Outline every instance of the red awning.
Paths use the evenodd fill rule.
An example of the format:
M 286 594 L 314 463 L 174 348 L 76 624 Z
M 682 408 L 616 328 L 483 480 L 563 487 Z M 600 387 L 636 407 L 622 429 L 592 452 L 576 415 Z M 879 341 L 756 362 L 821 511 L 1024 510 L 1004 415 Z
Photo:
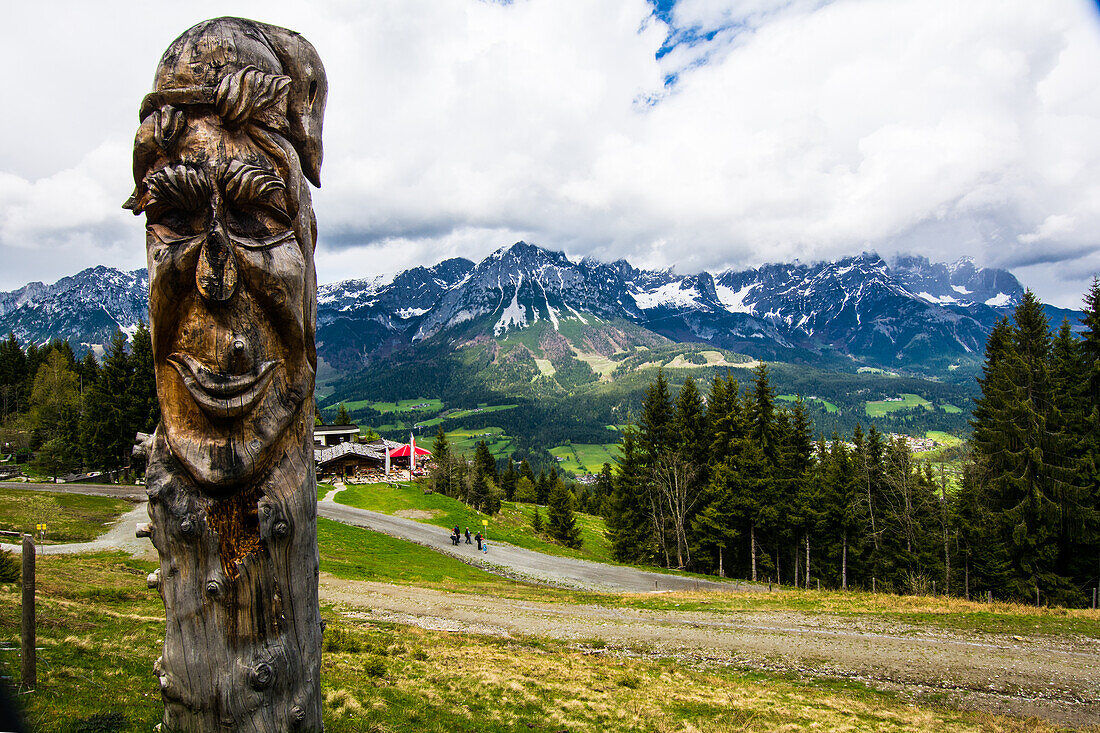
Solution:
M 404 444 L 397 448 L 390 451 L 390 458 L 401 457 L 409 457 L 410 452 L 410 448 L 409 444 Z M 431 452 L 418 446 L 415 448 L 417 457 L 424 456 L 430 456 Z

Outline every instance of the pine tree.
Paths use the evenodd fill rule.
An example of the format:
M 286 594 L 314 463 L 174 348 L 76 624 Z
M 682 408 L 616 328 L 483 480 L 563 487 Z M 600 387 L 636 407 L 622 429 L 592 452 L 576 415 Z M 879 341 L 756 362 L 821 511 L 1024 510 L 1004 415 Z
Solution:
M 334 425 L 348 425 L 352 424 L 351 418 L 345 405 L 342 401 L 338 407 L 337 412 L 334 418 Z
M 1077 469 L 1080 484 L 1091 498 L 1091 504 L 1085 518 L 1082 559 L 1086 566 L 1081 570 L 1085 587 L 1100 588 L 1100 281 L 1095 277 L 1085 297 L 1085 315 L 1082 321 L 1084 328 L 1081 335 L 1080 352 L 1085 390 L 1084 400 L 1081 409 L 1084 421 L 1087 426 L 1081 440 L 1081 459 Z
M 580 528 L 576 524 L 574 513 L 575 505 L 575 498 L 559 479 L 554 483 L 549 496 L 548 513 L 548 530 L 550 535 L 568 547 L 577 548 L 581 546 Z
M 538 505 L 536 505 L 532 519 L 532 529 L 535 534 L 538 535 L 542 533 L 544 529 L 544 524 L 540 509 Z M 529 480 L 525 478 L 523 480 Z
M 128 420 L 135 430 L 151 434 L 160 420 L 160 412 L 155 380 L 152 347 L 150 333 L 144 322 L 140 321 L 131 341 L 130 359 L 132 370 L 132 379 L 126 394 L 126 399 L 131 412 Z
M 126 338 L 119 331 L 112 340 L 96 383 L 85 392 L 85 407 L 80 426 L 81 442 L 85 452 L 85 463 L 91 467 L 99 466 L 108 471 L 113 471 L 129 464 L 129 457 L 136 431 L 132 422 L 132 414 L 125 400 L 125 395 L 132 384 L 133 372 L 126 346 Z
M 454 492 L 453 474 L 454 470 L 454 462 L 449 441 L 441 425 L 439 425 L 433 444 L 433 459 L 436 467 L 432 474 L 431 479 L 433 490 L 446 496 L 453 496 Z
M 638 563 L 651 561 L 654 555 L 652 529 L 648 509 L 645 484 L 646 478 L 646 468 L 636 429 L 629 425 L 624 431 L 616 471 L 613 478 L 607 521 L 612 557 L 619 562 Z
M 520 475 L 516 470 L 513 460 L 509 458 L 505 472 L 501 476 L 500 484 L 506 501 L 515 501 L 516 486 Z
M 25 404 L 23 397 L 23 385 L 27 378 L 27 361 L 24 352 L 14 334 L 10 332 L 8 338 L 0 342 L 0 422 L 21 411 Z
M 1011 566 L 1009 582 L 1014 595 L 1027 598 L 1038 588 L 1053 602 L 1080 602 L 1083 598 L 1067 576 L 1059 561 L 1065 541 L 1063 535 L 1061 497 L 1067 489 L 1068 472 L 1063 463 L 1067 448 L 1065 437 L 1057 432 L 1058 418 L 1055 412 L 1051 366 L 1051 341 L 1048 323 L 1041 302 L 1028 290 L 1015 312 L 1016 325 L 1012 350 L 1006 361 L 1006 404 L 1001 420 L 1003 440 L 997 447 L 1007 470 L 994 478 L 1003 540 L 1008 548 Z

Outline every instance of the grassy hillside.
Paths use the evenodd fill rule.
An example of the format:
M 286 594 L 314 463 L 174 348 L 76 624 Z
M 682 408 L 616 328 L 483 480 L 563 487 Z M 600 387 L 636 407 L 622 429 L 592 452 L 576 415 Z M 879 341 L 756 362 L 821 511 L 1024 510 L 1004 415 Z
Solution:
M 110 523 L 135 506 L 130 502 L 118 498 L 17 489 L 0 489 L 0 530 L 14 531 L 37 535 L 36 526 L 43 523 L 48 527 L 44 543 L 84 542 L 94 539 L 105 532 Z M 18 538 L 2 538 L 9 542 L 16 542 Z
M 536 536 L 532 530 L 534 506 L 512 502 L 503 502 L 501 512 L 491 517 L 478 513 L 458 500 L 435 493 L 425 494 L 421 485 L 399 482 L 396 486 L 385 484 L 367 484 L 351 486 L 336 495 L 336 502 L 350 506 L 407 517 L 423 523 L 441 527 L 441 536 L 456 525 L 476 532 L 483 528 L 482 520 L 490 521 L 485 535 L 491 540 L 500 540 L 521 547 L 551 554 L 610 563 L 610 546 L 606 536 L 606 527 L 602 518 L 578 513 L 577 522 L 581 529 L 582 547 L 578 549 L 565 547 L 544 534 Z M 542 517 L 546 521 L 546 508 L 542 507 Z
M 1043 722 L 956 711 L 938 704 L 918 703 L 896 692 L 879 692 L 857 681 L 711 665 L 701 661 L 612 648 L 597 635 L 569 642 L 523 635 L 500 636 L 435 631 L 389 620 L 372 620 L 364 608 L 322 606 L 327 623 L 321 679 L 325 729 L 331 732 L 382 731 L 427 733 L 469 730 L 516 733 L 529 730 L 706 731 L 814 729 L 857 731 L 1055 731 Z M 161 720 L 160 692 L 151 669 L 164 637 L 163 607 L 156 593 L 145 588 L 144 576 L 157 566 L 119 553 L 43 557 L 38 562 L 38 688 L 22 698 L 33 729 L 42 733 L 82 731 L 148 731 Z M 473 594 L 489 605 L 495 597 L 550 602 L 734 612 L 749 610 L 828 612 L 853 619 L 896 619 L 968 629 L 977 627 L 1020 634 L 1064 634 L 1100 638 L 1098 612 L 1062 612 L 996 604 L 989 606 L 945 599 L 913 599 L 855 593 L 712 594 L 680 593 L 645 595 L 596 594 L 541 588 L 497 577 L 417 546 L 360 529 L 319 520 L 322 571 L 340 578 L 363 579 Z M 18 681 L 19 585 L 0 583 L 0 671 Z

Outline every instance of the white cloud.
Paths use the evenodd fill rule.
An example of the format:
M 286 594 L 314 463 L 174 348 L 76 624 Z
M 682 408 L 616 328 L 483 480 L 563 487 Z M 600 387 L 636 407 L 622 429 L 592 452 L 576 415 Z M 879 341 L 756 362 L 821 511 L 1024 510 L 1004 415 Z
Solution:
M 129 192 L 127 145 L 136 123 L 134 112 L 162 50 L 174 36 L 201 18 L 233 12 L 298 29 L 319 48 L 330 78 L 322 189 L 314 195 L 320 226 L 319 275 L 325 281 L 460 255 L 476 258 L 515 237 L 609 260 L 623 255 L 637 264 L 693 270 L 798 258 L 810 260 L 875 248 L 885 255 L 907 248 L 941 260 L 968 254 L 985 263 L 1019 268 L 1044 299 L 1076 303 L 1098 261 L 1095 234 L 1100 228 L 1100 141 L 1095 134 L 1100 117 L 1100 20 L 1088 0 L 1029 2 L 896 0 L 680 1 L 670 15 L 673 28 L 654 18 L 645 0 L 516 0 L 506 4 L 469 0 L 380 0 L 369 4 L 195 3 L 170 9 L 135 3 L 116 15 L 82 3 L 25 5 L 5 28 L 0 61 L 23 72 L 0 79 L 3 98 L 28 101 L 0 123 L 3 138 L 22 142 L 0 149 L 0 257 L 19 252 L 27 265 L 0 274 L 0 288 L 58 276 L 89 263 L 141 264 L 141 226 L 116 209 Z M 670 31 L 684 43 L 656 58 Z M 75 19 L 55 33 L 62 13 Z

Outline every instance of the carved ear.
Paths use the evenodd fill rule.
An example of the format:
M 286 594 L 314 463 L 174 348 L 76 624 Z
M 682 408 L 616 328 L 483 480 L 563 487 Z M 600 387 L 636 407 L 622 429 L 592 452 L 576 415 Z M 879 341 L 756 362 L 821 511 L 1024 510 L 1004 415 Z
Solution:
M 256 23 L 279 58 L 285 74 L 291 78 L 288 100 L 287 118 L 289 125 L 289 137 L 299 156 L 304 174 L 312 184 L 320 188 L 320 171 L 323 157 L 322 142 L 322 124 L 327 95 L 327 78 L 321 59 L 312 45 L 298 33 L 282 28 L 261 23 Z

